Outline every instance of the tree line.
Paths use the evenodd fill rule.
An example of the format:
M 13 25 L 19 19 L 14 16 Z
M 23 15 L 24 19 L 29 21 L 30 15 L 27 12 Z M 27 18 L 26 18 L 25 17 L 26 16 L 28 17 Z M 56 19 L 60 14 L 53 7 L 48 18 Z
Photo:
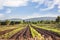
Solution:
M 35 21 L 24 21 L 24 23 L 28 23 L 37 24 L 57 24 L 55 23 L 59 24 L 58 23 L 60 24 L 60 16 L 59 16 L 55 19 L 57 20 L 47 20 Z
M 20 24 L 22 22 L 20 21 L 13 21 L 8 20 L 4 21 L 0 21 L 0 25 L 11 25 Z

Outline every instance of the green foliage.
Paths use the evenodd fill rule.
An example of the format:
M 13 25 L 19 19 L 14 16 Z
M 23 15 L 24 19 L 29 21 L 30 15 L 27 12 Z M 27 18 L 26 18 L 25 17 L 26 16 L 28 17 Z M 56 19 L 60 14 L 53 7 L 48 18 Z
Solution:
M 6 22 L 6 25 L 10 25 L 10 21 L 8 20 L 4 21 Z
M 32 24 L 37 24 L 37 22 L 32 22 Z
M 55 26 L 58 28 L 60 28 L 60 23 Z
M 1 24 L 1 19 L 0 21 L 0 26 Z
M 57 24 L 58 23 L 60 22 L 60 16 L 58 16 L 56 20 Z
M 24 19 L 23 22 L 24 23 L 26 23 Z
M 36 38 L 38 40 L 44 40 L 44 37 L 34 29 L 35 28 L 30 27 L 31 33 L 33 38 Z
M 37 32 L 34 28 L 30 27 L 30 28 L 33 38 L 35 37 L 39 37 L 40 39 L 41 35 L 41 34 Z
M 43 23 L 43 20 L 41 20 L 40 23 Z

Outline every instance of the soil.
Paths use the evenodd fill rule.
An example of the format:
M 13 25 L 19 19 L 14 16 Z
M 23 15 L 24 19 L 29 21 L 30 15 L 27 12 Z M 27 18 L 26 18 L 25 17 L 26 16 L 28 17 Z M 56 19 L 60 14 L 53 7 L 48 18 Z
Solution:
M 44 35 L 45 40 L 60 40 L 60 36 L 58 34 L 51 31 L 46 30 L 42 29 L 32 26 L 32 27 L 38 31 L 43 37 Z
M 36 40 L 36 36 L 35 38 L 32 37 L 29 25 L 26 26 L 28 27 L 26 27 L 15 34 L 10 37 L 9 39 L 20 40 Z M 36 27 L 31 25 L 31 27 L 32 27 L 43 36 L 45 40 L 60 40 L 60 35 L 58 35 L 58 34 L 51 31 L 46 30 L 42 29 Z M 8 30 L 1 32 L 0 33 L 1 34 L 3 34 L 13 30 L 12 28 L 12 30 Z
M 32 38 L 32 37 L 29 26 L 27 26 L 27 27 L 23 29 L 11 37 L 10 39 L 21 40 Z
M 11 29 L 5 30 L 0 32 L 0 35 L 2 35 L 9 32 L 14 30 L 15 29 L 17 29 L 15 28 L 13 29 Z

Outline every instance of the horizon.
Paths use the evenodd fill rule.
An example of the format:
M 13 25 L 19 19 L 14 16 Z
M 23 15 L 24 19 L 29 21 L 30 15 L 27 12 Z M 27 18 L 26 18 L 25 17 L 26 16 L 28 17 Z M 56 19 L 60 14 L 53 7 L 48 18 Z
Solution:
M 27 19 L 31 18 L 44 17 L 55 17 L 60 16 L 60 0 L 0 0 L 0 18 L 1 20 L 14 18 Z

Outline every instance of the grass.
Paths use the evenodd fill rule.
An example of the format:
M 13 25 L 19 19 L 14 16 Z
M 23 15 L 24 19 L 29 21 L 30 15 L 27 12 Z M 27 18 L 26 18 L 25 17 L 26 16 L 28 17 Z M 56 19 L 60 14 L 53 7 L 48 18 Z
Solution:
M 32 24 L 35 26 L 42 29 L 51 31 L 55 32 L 60 35 L 60 28 L 54 27 L 56 26 L 52 26 L 50 25 L 51 26 L 46 25 L 38 26 L 40 25 L 36 25 Z
M 21 27 L 22 27 L 27 24 L 22 25 L 24 24 L 20 24 L 18 25 L 14 25 L 4 26 L 0 26 L 0 32 L 3 31 L 16 28 Z
M 0 32 L 3 31 L 16 28 L 18 27 L 2 27 L 1 29 L 0 27 Z

